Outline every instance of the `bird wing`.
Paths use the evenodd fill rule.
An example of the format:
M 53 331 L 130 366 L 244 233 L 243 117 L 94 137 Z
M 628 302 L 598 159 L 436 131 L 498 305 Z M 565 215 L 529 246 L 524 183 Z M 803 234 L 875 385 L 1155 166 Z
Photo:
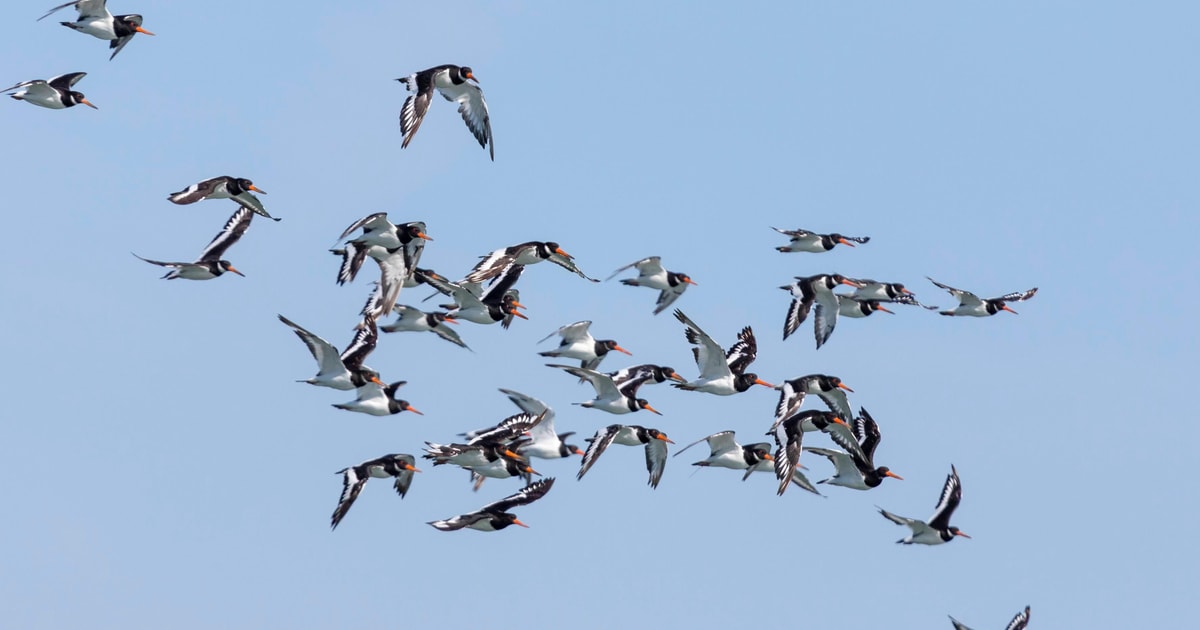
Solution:
M 794 297 L 790 304 L 785 319 L 783 338 L 785 340 L 798 329 L 799 325 L 803 323 L 807 317 L 813 303 L 813 300 L 803 297 L 797 296 L 793 293 Z
M 818 350 L 830 337 L 836 325 L 840 310 L 837 296 L 831 293 L 820 293 L 815 301 L 816 305 L 814 317 L 814 334 L 816 341 L 816 346 Z M 826 299 L 828 295 L 832 299 Z
M 960 305 L 970 307 L 977 306 L 983 303 L 981 299 L 973 293 L 963 290 L 954 288 L 938 282 L 927 276 L 927 277 L 934 285 L 947 291 L 959 301 Z
M 624 425 L 614 424 L 598 431 L 593 437 L 589 439 L 589 445 L 582 458 L 580 470 L 577 474 L 577 479 L 581 479 L 590 469 L 595 462 L 612 442 Z
M 468 128 L 482 147 L 489 148 L 491 158 L 494 162 L 494 145 L 488 108 L 480 87 L 470 81 L 444 88 L 438 88 L 445 98 L 458 103 L 458 111 Z
M 378 212 L 366 216 L 354 222 L 339 236 L 338 241 L 342 241 L 359 229 L 366 231 L 372 231 L 384 229 L 393 224 L 388 221 L 386 212 Z
M 524 271 L 525 265 L 510 265 L 500 271 L 499 278 L 492 283 L 480 299 L 483 303 L 495 302 L 498 303 L 502 301 L 505 295 L 516 283 Z
M 216 186 L 227 178 L 223 176 L 219 176 L 201 181 L 191 185 L 179 192 L 171 193 L 167 198 L 175 204 L 184 205 L 194 203 L 203 199 L 210 195 L 215 190 Z
M 597 400 L 615 400 L 626 396 L 624 388 L 628 387 L 630 383 L 625 383 L 622 388 L 618 388 L 611 377 L 606 374 L 584 368 L 557 364 L 546 364 L 547 366 L 559 368 L 590 383 L 595 391 Z
M 441 531 L 455 531 L 472 525 L 479 521 L 491 516 L 481 511 L 459 515 L 449 519 L 427 522 L 432 526 Z
M 226 223 L 221 232 L 216 235 L 203 251 L 196 262 L 200 262 L 212 260 L 220 260 L 227 249 L 237 242 L 247 230 L 252 220 L 254 215 L 249 209 L 239 206 Z
M 525 413 L 537 416 L 542 416 L 542 420 L 534 425 L 530 430 L 531 437 L 535 440 L 552 440 L 558 437 L 554 425 L 554 411 L 543 401 L 516 391 L 501 388 L 499 391 L 504 394 Z
M 134 36 L 136 31 L 128 35 L 123 36 L 111 41 L 109 46 L 113 51 L 110 57 L 110 61 L 117 55 Z M 125 19 L 132 23 L 137 27 L 141 27 L 143 20 L 142 15 L 132 14 L 124 15 Z
M 948 615 L 948 616 L 952 623 L 955 630 L 974 630 L 958 621 L 954 618 Z
M 369 478 L 367 474 L 361 474 L 359 467 L 349 467 L 339 472 L 343 475 L 343 490 L 338 503 L 331 517 L 331 529 L 335 529 L 346 514 L 360 493 L 363 487 Z
M 1037 293 L 1038 288 L 1036 287 L 1029 290 L 1018 292 L 1009 293 L 996 298 L 992 298 L 992 300 L 998 300 L 1007 302 L 1018 301 L 1024 301 L 1030 299 Z
M 393 487 L 402 499 L 405 497 L 413 481 L 415 474 L 415 470 L 403 469 L 396 475 Z M 411 467 L 415 467 L 415 457 L 410 454 L 397 454 L 390 457 L 394 460 L 405 463 Z
M 675 286 L 663 290 L 660 293 L 656 302 L 656 307 L 652 314 L 657 315 L 673 304 L 682 294 L 687 288 L 689 284 L 681 282 Z
M 657 439 L 650 439 L 645 446 L 645 450 L 646 464 L 649 475 L 648 483 L 652 488 L 656 488 L 660 481 L 666 464 L 668 451 L 667 442 Z
M 293 330 L 306 346 L 318 363 L 319 373 L 324 374 L 334 374 L 345 370 L 345 366 L 339 356 L 338 349 L 328 342 L 281 315 L 277 315 L 278 319 Z
M 750 326 L 746 326 L 740 331 L 737 342 L 732 345 L 726 354 L 726 362 L 730 371 L 735 374 L 742 374 L 756 358 L 757 346 L 754 334 Z
M 660 272 L 663 269 L 661 265 L 659 256 L 652 256 L 634 262 L 621 267 L 616 270 L 605 279 L 606 281 L 611 279 L 622 272 L 636 267 L 641 275 L 656 273 L 653 270 L 657 268 Z
M 780 390 L 780 397 L 776 407 L 774 425 L 778 425 L 788 418 L 796 414 L 802 405 L 807 395 L 805 388 L 809 377 L 802 378 L 785 381 L 776 388 Z
M 83 78 L 88 74 L 85 72 L 74 72 L 56 76 L 47 81 L 49 86 L 61 90 L 69 90 Z
M 960 503 L 962 495 L 962 486 L 955 468 L 952 464 L 952 471 L 947 477 L 938 504 L 928 522 L 931 527 L 940 530 L 947 529 L 953 513 Z
M 777 425 L 772 432 L 776 445 L 776 451 L 774 455 L 774 468 L 779 484 L 777 494 L 782 495 L 791 483 L 793 475 L 798 465 L 802 449 L 803 432 L 796 422 L 785 422 Z
M 238 204 L 260 215 L 278 222 L 280 219 L 269 214 L 259 199 L 253 193 L 245 191 L 233 197 L 232 197 Z
M 106 0 L 75 0 L 57 6 L 51 9 L 36 21 L 39 21 L 59 10 L 74 5 L 79 14 L 77 21 L 83 20 L 85 18 L 100 18 L 102 19 L 112 17 L 106 7 Z
M 860 417 L 854 419 L 852 426 L 854 432 L 860 443 L 862 451 L 865 455 L 865 462 L 874 468 L 873 459 L 875 451 L 881 439 L 881 434 L 877 423 L 864 408 L 860 408 Z
M 539 343 L 543 342 L 557 335 L 562 337 L 562 345 L 567 345 L 573 342 L 590 337 L 589 328 L 592 322 L 589 320 L 584 320 L 561 327 L 537 342 Z
M 339 358 L 340 363 L 352 370 L 361 367 L 368 355 L 375 349 L 378 339 L 378 331 L 375 320 L 369 317 L 362 320 L 353 340 Z
M 794 239 L 796 238 L 800 238 L 812 235 L 813 233 L 803 229 L 787 230 L 773 227 L 771 228 L 779 233 L 789 236 Z
M 432 80 L 432 74 L 418 73 L 397 80 L 405 84 L 407 90 L 415 92 L 407 97 L 403 105 L 400 118 L 400 124 L 403 137 L 402 148 L 406 148 L 413 138 L 421 125 L 430 105 L 433 91 Z
M 592 282 L 599 282 L 599 280 L 588 276 L 579 269 L 571 257 L 565 256 L 556 252 L 551 252 L 548 260 L 553 263 L 570 271 L 583 278 Z
M 804 450 L 827 458 L 835 466 L 836 472 L 835 476 L 839 476 L 849 478 L 862 475 L 854 460 L 848 453 L 831 449 L 815 447 L 804 447 Z
M 459 334 L 448 325 L 443 322 L 434 327 L 432 331 L 441 338 L 466 349 L 470 350 L 469 346 L 462 340 Z
M 541 422 L 544 416 L 525 413 L 520 413 L 508 417 L 498 423 L 494 427 L 478 432 L 468 441 L 469 446 L 487 443 L 503 444 L 519 437 Z
M 517 257 L 524 246 L 533 246 L 529 243 L 520 245 L 498 249 L 486 255 L 480 257 L 481 259 L 469 273 L 464 278 L 464 282 L 481 282 L 501 274 Z
M 480 512 L 491 512 L 496 513 L 505 512 L 514 507 L 529 504 L 540 499 L 549 492 L 555 482 L 555 478 L 549 477 L 528 485 L 517 492 L 509 496 L 487 505 L 481 508 Z
M 687 327 L 685 335 L 689 343 L 693 345 L 693 355 L 701 374 L 700 379 L 711 379 L 732 375 L 730 366 L 726 361 L 726 357 L 722 348 L 680 310 L 676 309 L 674 313 L 675 317 Z
M 1030 607 L 1026 606 L 1024 610 L 1020 612 L 1014 617 L 1005 630 L 1025 630 L 1028 624 L 1030 616 Z

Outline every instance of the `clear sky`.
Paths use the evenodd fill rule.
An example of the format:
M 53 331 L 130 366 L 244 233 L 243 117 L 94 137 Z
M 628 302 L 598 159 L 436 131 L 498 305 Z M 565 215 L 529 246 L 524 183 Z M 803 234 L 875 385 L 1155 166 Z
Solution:
M 4 84 L 86 70 L 78 89 L 100 108 L 53 111 L 2 100 L 7 232 L 0 278 L 3 405 L 0 607 L 10 628 L 297 628 L 514 626 L 536 628 L 688 627 L 949 628 L 947 613 L 979 629 L 1000 628 L 1027 603 L 1037 628 L 1167 627 L 1195 616 L 1198 502 L 1193 478 L 1196 273 L 1198 7 L 1188 2 L 799 2 L 793 3 L 541 2 L 111 2 L 114 13 L 141 12 L 156 37 L 138 36 L 110 63 L 106 43 L 59 26 L 69 10 L 35 23 L 53 1 L 8 3 L 0 56 Z M 701 451 L 670 460 L 658 490 L 648 488 L 641 452 L 616 445 L 577 483 L 578 460 L 533 463 L 559 482 L 544 499 L 517 512 L 530 529 L 440 533 L 424 523 L 475 509 L 521 487 L 492 479 L 474 494 L 464 472 L 426 465 L 404 501 L 373 479 L 335 533 L 327 525 L 342 486 L 336 470 L 389 452 L 411 452 L 516 412 L 498 387 L 538 396 L 556 408 L 558 428 L 585 435 L 621 419 L 660 428 L 681 445 L 724 428 L 755 442 L 770 425 L 777 394 L 762 387 L 728 399 L 656 386 L 642 392 L 664 415 L 614 416 L 570 405 L 591 396 L 569 376 L 543 366 L 538 338 L 579 319 L 634 353 L 605 360 L 605 369 L 653 361 L 696 376 L 681 325 L 667 313 L 652 317 L 655 293 L 610 282 L 594 285 L 549 264 L 530 268 L 518 285 L 531 321 L 459 328 L 474 354 L 427 335 L 385 335 L 370 360 L 425 416 L 367 417 L 330 408 L 352 394 L 300 384 L 316 366 L 277 312 L 344 347 L 374 268 L 349 287 L 334 285 L 337 260 L 325 252 L 346 225 L 375 211 L 429 224 L 423 265 L 460 278 L 484 252 L 527 240 L 556 240 L 594 277 L 651 254 L 697 280 L 677 304 L 724 346 L 747 324 L 759 335 L 758 375 L 771 383 L 815 372 L 839 375 L 882 426 L 878 460 L 905 477 L 867 493 L 828 487 L 824 499 L 794 489 L 777 498 L 771 476 L 692 468 Z M 840 323 L 828 344 L 815 352 L 809 328 L 781 342 L 790 279 L 825 272 L 905 282 L 926 303 L 953 304 L 923 276 L 989 296 L 1040 286 L 1037 297 L 991 319 L 950 319 L 913 308 Z M 161 281 L 161 271 L 130 256 L 190 261 L 224 223 L 232 202 L 174 206 L 165 195 L 222 173 L 254 179 L 279 224 L 258 219 L 226 256 L 245 274 L 205 282 Z M 403 151 L 397 116 L 406 93 L 393 79 L 444 62 L 474 67 L 492 111 L 497 161 L 490 163 L 449 104 L 437 97 L 415 141 Z M 955 523 L 975 538 L 933 548 L 893 544 L 908 531 L 878 516 L 875 505 L 906 516 L 928 517 L 952 462 L 965 489 Z M 870 244 L 823 254 L 780 254 L 773 226 L 870 236 Z M 804 456 L 814 480 L 831 473 L 826 460 Z M 400 301 L 416 303 L 428 290 L 412 289 Z

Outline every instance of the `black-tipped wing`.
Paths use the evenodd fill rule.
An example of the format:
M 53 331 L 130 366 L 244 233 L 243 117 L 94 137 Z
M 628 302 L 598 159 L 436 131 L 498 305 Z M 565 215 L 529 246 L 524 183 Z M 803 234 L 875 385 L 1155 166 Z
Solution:
M 318 363 L 319 373 L 324 374 L 335 374 L 344 370 L 344 365 L 339 355 L 337 348 L 323 339 L 300 326 L 282 315 L 277 315 L 278 319 L 293 330 L 306 346 Z
M 948 616 L 952 623 L 955 630 L 974 630 L 958 621 L 952 616 Z
M 973 293 L 946 285 L 938 282 L 927 276 L 927 278 L 936 286 L 947 291 L 959 301 L 960 305 L 970 307 L 982 304 L 982 300 Z
M 864 408 L 860 408 L 860 416 L 854 419 L 852 426 L 855 435 L 859 440 L 862 451 L 866 457 L 865 463 L 874 469 L 874 453 L 881 439 L 881 434 L 877 423 Z M 830 434 L 836 440 L 836 434 Z
M 648 483 L 651 487 L 656 488 L 660 481 L 666 464 L 668 448 L 666 442 L 662 440 L 652 438 L 646 443 L 645 448 L 646 465 L 649 473 L 649 478 Z
M 1038 289 L 1037 287 L 1028 290 L 1019 292 L 1015 292 L 1003 295 L 996 298 L 992 298 L 992 300 L 998 300 L 1006 302 L 1023 301 L 1030 299 L 1037 293 Z
M 415 475 L 415 471 L 406 468 L 398 471 L 395 476 L 393 487 L 397 493 L 401 498 L 405 497 L 412 484 Z M 415 467 L 415 457 L 410 454 L 395 454 L 387 457 L 395 461 L 402 462 L 410 467 Z
M 504 512 L 519 505 L 526 505 L 538 500 L 547 494 L 555 483 L 555 478 L 550 477 L 531 484 L 523 488 L 519 491 L 509 496 L 484 506 L 480 511 L 497 513 Z
M 777 494 L 782 495 L 791 483 L 793 475 L 799 464 L 802 447 L 803 432 L 797 421 L 784 421 L 776 426 L 772 432 L 776 445 L 776 451 L 774 455 L 774 468 L 779 484 Z
M 541 343 L 556 335 L 561 336 L 563 345 L 564 345 L 590 337 L 589 328 L 592 322 L 589 320 L 584 320 L 561 327 L 537 342 Z
M 407 90 L 414 92 L 407 97 L 401 110 L 400 123 L 403 137 L 402 148 L 406 148 L 413 138 L 421 125 L 431 103 L 433 91 L 432 79 L 434 74 L 430 71 L 424 71 L 397 80 L 406 85 Z
M 680 310 L 676 309 L 673 313 L 677 319 L 686 326 L 685 335 L 688 342 L 694 346 L 693 351 L 694 358 L 700 370 L 702 379 L 713 379 L 732 374 L 730 367 L 722 348 Z
M 542 421 L 543 415 L 536 415 L 525 413 L 521 413 L 506 418 L 493 427 L 480 432 L 476 432 L 467 444 L 474 445 L 484 443 L 493 443 L 502 444 L 518 438 Z
M 569 257 L 563 255 L 556 252 L 551 252 L 548 258 L 549 261 L 574 273 L 582 278 L 594 283 L 600 280 L 588 276 L 578 268 L 574 261 Z
M 353 370 L 361 367 L 368 355 L 375 349 L 378 339 L 378 332 L 375 320 L 369 317 L 362 320 L 352 342 L 340 356 L 340 360 L 347 369 Z
M 577 479 L 581 479 L 588 471 L 596 461 L 613 441 L 618 433 L 624 426 L 615 424 L 600 430 L 589 440 L 589 445 L 582 458 L 580 470 L 577 474 Z
M 962 486 L 955 468 L 952 464 L 952 471 L 948 476 L 945 483 L 938 503 L 933 514 L 928 522 L 933 529 L 946 530 L 949 526 L 950 520 L 954 511 L 960 503 L 962 495 Z
M 343 475 L 343 491 L 340 497 L 339 502 L 331 516 L 331 529 L 335 529 L 346 514 L 357 498 L 369 477 L 364 468 L 360 467 L 350 467 L 338 472 Z
M 253 218 L 254 214 L 250 209 L 239 206 L 238 210 L 231 215 L 221 232 L 217 234 L 204 250 L 196 262 L 215 260 L 220 260 L 226 251 L 241 238 L 248 228 Z
M 85 72 L 73 72 L 57 76 L 47 80 L 48 86 L 61 90 L 69 90 L 83 78 L 88 74 Z
M 1026 606 L 1023 611 L 1017 614 L 1009 623 L 1005 630 L 1026 630 L 1030 616 L 1030 607 Z
M 213 178 L 207 179 L 197 183 L 193 184 L 181 191 L 169 194 L 168 199 L 172 202 L 181 205 L 191 204 L 197 202 L 206 198 L 214 192 L 219 185 L 227 182 L 230 178 L 226 176 L 220 176 Z
M 739 332 L 738 341 L 726 352 L 726 360 L 729 370 L 734 374 L 742 374 L 756 358 L 757 352 L 757 346 L 754 334 L 750 326 L 746 326 Z
M 806 319 L 813 303 L 811 299 L 800 297 L 794 297 L 789 306 L 785 319 L 783 338 L 785 340 L 798 329 L 798 328 Z

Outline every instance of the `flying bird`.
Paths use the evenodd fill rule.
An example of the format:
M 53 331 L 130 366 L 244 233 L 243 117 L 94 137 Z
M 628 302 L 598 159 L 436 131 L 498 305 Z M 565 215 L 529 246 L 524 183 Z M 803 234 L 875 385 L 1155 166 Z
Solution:
M 956 469 L 952 464 L 952 471 L 947 477 L 938 503 L 933 514 L 927 521 L 899 516 L 880 508 L 881 515 L 895 523 L 909 527 L 912 533 L 896 543 L 911 544 L 937 545 L 948 542 L 959 536 L 971 538 L 956 527 L 949 524 L 950 520 L 962 497 L 962 486 Z
M 771 453 L 771 445 L 766 442 L 742 445 L 736 441 L 734 431 L 730 430 L 715 433 L 689 444 L 672 455 L 676 456 L 701 442 L 707 442 L 710 450 L 709 456 L 703 460 L 695 462 L 691 465 L 702 467 L 718 467 L 736 470 L 744 470 L 743 481 L 749 478 L 753 472 L 774 472 L 774 457 Z M 797 485 L 815 494 L 822 496 L 797 467 L 793 481 Z
M 443 339 L 461 347 L 469 349 L 455 330 L 451 329 L 448 325 L 458 323 L 454 316 L 448 313 L 438 312 L 427 313 L 407 305 L 396 305 L 393 310 L 399 314 L 399 318 L 393 324 L 380 326 L 381 330 L 388 333 L 401 332 L 431 332 Z
M 409 411 L 420 415 L 424 415 L 405 400 L 395 398 L 396 391 L 407 382 L 399 381 L 383 386 L 375 382 L 368 382 L 356 388 L 356 399 L 345 403 L 338 403 L 331 405 L 338 409 L 363 413 L 376 416 L 386 416 L 398 414 L 405 411 Z
M 855 391 L 835 376 L 820 374 L 812 374 L 805 376 L 787 380 L 775 387 L 780 393 L 780 398 L 776 408 L 775 424 L 799 413 L 800 408 L 808 395 L 817 395 L 832 412 L 842 418 L 853 418 L 853 413 L 845 393 Z
M 875 467 L 873 456 L 881 438 L 877 424 L 864 408 L 860 408 L 860 416 L 853 420 L 852 427 L 858 439 L 857 450 L 863 452 L 861 456 L 855 454 L 854 440 L 843 441 L 839 433 L 833 431 L 830 435 L 834 442 L 849 452 L 813 447 L 804 447 L 804 450 L 826 457 L 834 464 L 836 471 L 835 476 L 818 482 L 860 490 L 867 490 L 879 486 L 885 476 L 904 480 L 887 467 Z
M 527 486 L 514 494 L 480 508 L 480 510 L 456 516 L 449 519 L 429 522 L 430 525 L 442 531 L 451 531 L 468 528 L 484 531 L 498 531 L 514 524 L 524 527 L 529 527 L 508 511 L 515 507 L 529 504 L 545 496 L 553 486 L 556 478 L 546 478 Z
M 676 318 L 687 327 L 685 333 L 686 338 L 693 346 L 693 355 L 701 373 L 697 380 L 674 384 L 675 387 L 686 390 L 706 392 L 718 395 L 730 395 L 746 391 L 752 385 L 774 386 L 761 380 L 753 373 L 746 373 L 745 369 L 756 359 L 757 344 L 751 327 L 747 326 L 739 333 L 738 340 L 726 353 L 718 344 L 677 308 L 674 312 Z
M 572 256 L 568 254 L 555 242 L 532 241 L 498 249 L 481 257 L 480 262 L 465 276 L 464 281 L 469 283 L 482 282 L 502 275 L 511 267 L 535 264 L 548 260 L 592 282 L 600 282 L 583 273 L 575 264 Z
M 657 384 L 670 380 L 680 383 L 685 383 L 686 379 L 676 373 L 674 369 L 668 366 L 661 366 L 653 364 L 641 364 L 606 373 L 617 388 L 624 389 L 633 388 L 633 394 L 644 384 Z
M 473 72 L 470 67 L 447 64 L 423 70 L 396 80 L 404 84 L 411 94 L 405 99 L 400 118 L 400 123 L 403 136 L 402 149 L 407 147 L 419 129 L 430 105 L 435 88 L 447 101 L 458 102 L 458 111 L 469 129 L 481 146 L 489 150 L 490 157 L 494 162 L 494 145 L 488 108 Z
M 589 441 L 590 443 L 583 457 L 577 479 L 581 479 L 611 443 L 632 446 L 645 445 L 646 466 L 649 473 L 648 484 L 655 489 L 660 482 L 665 466 L 668 443 L 674 443 L 661 431 L 636 425 L 626 425 L 614 424 L 598 431 Z
M 645 380 L 627 381 L 619 387 L 610 375 L 583 368 L 557 364 L 546 364 L 547 366 L 561 369 L 590 383 L 595 391 L 596 397 L 592 400 L 576 403 L 582 407 L 597 409 L 618 415 L 636 412 L 645 409 L 661 416 L 661 413 L 652 407 L 647 400 L 637 397 L 637 390 Z
M 576 446 L 564 441 L 576 432 L 556 433 L 554 421 L 555 411 L 539 399 L 511 390 L 501 388 L 499 391 L 504 394 L 525 413 L 542 417 L 541 421 L 529 429 L 527 437 L 518 438 L 515 449 L 518 454 L 524 457 L 536 457 L 542 459 L 555 459 L 568 457 L 573 454 L 583 456 L 584 452 Z
M 939 311 L 940 315 L 983 317 L 992 316 L 1002 310 L 1016 314 L 1016 311 L 1007 306 L 1006 302 L 1015 302 L 1028 300 L 1034 296 L 1039 289 L 1036 287 L 1026 291 L 1006 294 L 995 298 L 981 299 L 971 292 L 954 288 L 940 283 L 927 277 L 933 284 L 947 291 L 959 301 L 959 305 L 953 310 Z
M 414 466 L 415 458 L 409 454 L 389 454 L 344 469 L 335 473 L 343 475 L 343 490 L 337 506 L 331 516 L 331 530 L 336 528 L 354 503 L 369 478 L 394 478 L 393 487 L 401 498 L 405 497 L 412 483 L 415 472 L 422 472 Z
M 206 199 L 232 199 L 242 206 L 262 216 L 277 221 L 281 219 L 272 216 L 268 213 L 261 202 L 252 192 L 267 193 L 255 186 L 251 180 L 244 178 L 237 178 L 229 176 L 218 176 L 193 184 L 182 190 L 169 195 L 168 200 L 179 205 L 187 205 Z
M 228 271 L 244 276 L 242 272 L 233 267 L 229 261 L 221 258 L 225 251 L 238 241 L 248 228 L 254 215 L 246 208 L 240 206 L 227 221 L 221 232 L 216 235 L 203 251 L 195 262 L 165 262 L 149 259 L 133 254 L 137 258 L 155 265 L 172 268 L 161 278 L 170 279 L 209 280 L 220 276 Z
M 87 72 L 74 72 L 57 76 L 47 80 L 31 80 L 22 82 L 0 91 L 4 92 L 17 91 L 9 96 L 17 100 L 21 100 L 37 106 L 53 109 L 63 109 L 83 104 L 98 110 L 95 105 L 86 99 L 83 93 L 70 89 L 85 76 Z
M 474 292 L 479 288 L 468 283 L 457 283 L 438 278 L 428 277 L 428 283 L 439 291 L 450 295 L 455 302 L 450 313 L 457 319 L 480 324 L 491 324 L 502 321 L 502 327 L 507 328 L 513 317 L 529 319 L 516 309 L 525 308 L 518 300 L 517 293 L 514 287 L 524 270 L 524 265 L 513 265 L 505 270 L 498 280 L 492 283 L 481 296 Z
M 788 245 L 775 248 L 776 250 L 784 253 L 793 252 L 804 252 L 821 253 L 833 249 L 836 245 L 841 244 L 854 247 L 854 243 L 863 244 L 867 243 L 870 239 L 869 237 L 847 237 L 837 233 L 820 234 L 801 229 L 793 230 L 785 230 L 772 227 L 776 231 L 791 238 Z
M 818 350 L 826 342 L 833 331 L 840 311 L 837 298 L 832 289 L 840 284 L 858 287 L 857 281 L 845 277 L 839 274 L 820 274 L 803 278 L 797 275 L 793 284 L 779 287 L 783 290 L 789 291 L 793 297 L 786 315 L 783 334 L 785 341 L 805 320 L 814 303 L 819 306 L 814 317 L 814 334 Z
M 1030 607 L 1026 606 L 1023 611 L 1019 612 L 1010 622 L 1007 626 L 1005 630 L 1026 630 L 1030 617 Z M 949 617 L 955 629 L 956 630 L 973 630 L 960 622 L 951 616 Z
M 538 353 L 544 357 L 569 358 L 579 359 L 581 363 L 580 367 L 590 370 L 595 370 L 608 353 L 613 350 L 630 355 L 629 351 L 623 348 L 613 339 L 597 340 L 590 334 L 589 328 L 592 322 L 588 320 L 584 320 L 561 327 L 538 342 L 543 342 L 557 335 L 561 337 L 561 342 L 554 350 Z
M 155 34 L 142 28 L 143 17 L 138 14 L 129 14 L 113 16 L 106 8 L 106 0 L 77 0 L 54 7 L 38 19 L 39 21 L 59 10 L 73 5 L 79 15 L 75 22 L 61 22 L 62 25 L 79 32 L 85 33 L 102 40 L 110 41 L 110 49 L 114 49 L 110 57 L 110 62 L 137 33 L 154 36 Z
M 689 284 L 696 284 L 687 274 L 683 273 L 667 271 L 661 264 L 660 256 L 651 256 L 622 267 L 618 269 L 605 280 L 610 279 L 620 273 L 631 268 L 636 268 L 639 274 L 637 278 L 622 279 L 621 283 L 628 286 L 655 288 L 660 291 L 653 314 L 657 315 L 674 303 L 683 293 Z
M 297 381 L 345 391 L 355 389 L 369 383 L 382 387 L 378 372 L 363 365 L 364 360 L 376 347 L 378 335 L 374 320 L 365 320 L 366 325 L 359 328 L 351 344 L 341 353 L 330 343 L 281 315 L 276 315 L 280 321 L 291 328 L 306 346 L 318 364 L 318 372 L 313 378 Z

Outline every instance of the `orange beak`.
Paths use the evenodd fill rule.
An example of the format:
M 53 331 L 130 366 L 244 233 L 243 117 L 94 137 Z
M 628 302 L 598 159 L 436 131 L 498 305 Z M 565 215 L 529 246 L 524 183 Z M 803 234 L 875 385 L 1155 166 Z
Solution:
M 846 278 L 843 278 L 840 283 L 857 288 L 861 288 L 862 285 L 859 283 Z
M 846 426 L 848 426 L 846 422 L 839 417 L 834 416 L 836 417 L 833 418 L 833 422 L 839 424 Z
M 875 310 L 882 311 L 891 314 L 896 314 L 888 309 L 887 309 L 882 306 L 877 304 L 875 308 Z
M 766 453 L 761 457 L 765 460 L 770 461 L 774 461 L 774 456 L 768 453 Z
M 760 379 L 756 379 L 755 384 L 763 386 L 770 388 L 774 388 L 775 387 L 771 384 L 766 382 Z
M 94 109 L 98 109 L 98 107 L 93 104 L 85 98 L 79 100 L 79 102 L 88 106 Z
M 512 522 L 513 524 L 518 525 L 522 527 L 529 528 L 529 526 L 519 520 L 514 518 Z
M 249 190 L 257 192 L 261 194 L 267 194 L 266 192 L 252 184 L 248 187 Z
M 842 238 L 837 241 L 841 244 L 846 245 L 851 247 L 855 247 L 855 245 L 851 242 L 845 239 L 846 238 Z
M 686 379 L 674 372 L 673 372 L 667 377 L 678 382 L 683 383 L 687 383 Z
M 235 268 L 231 265 L 227 268 L 227 270 L 243 277 L 245 277 L 245 274 L 244 274 Z
M 569 258 L 573 258 L 573 257 L 560 248 L 556 248 L 555 252 L 565 257 Z
M 574 454 L 582 456 L 585 455 L 584 451 L 576 447 L 573 452 Z
M 961 536 L 969 539 L 973 537 L 968 535 L 963 532 L 960 531 L 955 533 L 956 536 Z
M 414 472 L 422 472 L 421 470 L 410 464 L 406 464 L 405 469 L 406 470 Z
M 524 305 L 514 300 L 514 301 L 511 302 L 512 306 L 513 306 L 520 309 L 524 309 L 528 308 Z
M 453 316 L 448 315 L 442 320 L 446 323 L 455 324 L 459 324 L 458 320 L 453 317 Z
M 434 240 L 426 234 L 422 232 L 418 232 L 417 235 L 419 238 L 430 241 Z
M 524 460 L 524 458 L 518 454 L 507 448 L 503 453 L 503 454 L 513 459 L 520 460 Z
M 528 320 L 529 318 L 514 308 L 509 311 L 509 314 L 518 317 L 522 319 Z
M 659 434 L 656 439 L 658 439 L 666 442 L 670 444 L 674 444 L 674 442 L 662 434 Z
M 689 278 L 691 277 L 683 279 L 685 282 L 692 285 L 696 285 L 698 284 L 694 281 Z
M 141 33 L 146 35 L 153 36 L 156 34 L 154 33 L 146 30 L 140 26 L 136 26 L 134 30 L 137 32 Z
M 1014 314 L 1018 314 L 1017 312 L 1006 305 L 1002 306 L 1002 310 L 1004 310 L 1010 312 Z
M 372 376 L 369 380 L 369 381 L 381 386 L 381 387 L 385 387 L 386 386 L 378 377 Z
M 615 345 L 613 349 L 631 356 L 633 354 L 618 345 Z
M 906 288 L 902 288 L 901 291 L 906 294 L 910 295 L 914 295 L 912 291 L 911 291 Z
M 898 479 L 899 480 L 903 480 L 903 477 L 900 476 L 890 471 L 886 472 L 886 476 Z
M 412 406 L 411 405 L 407 405 L 404 409 L 404 410 L 409 411 L 415 413 L 419 415 L 424 415 L 424 414 Z
M 648 410 L 658 415 L 662 415 L 661 413 L 648 404 L 642 408 Z M 666 440 L 664 437 L 660 437 L 657 439 L 662 439 L 666 441 L 670 442 L 670 440 Z
M 473 72 L 469 72 L 466 74 L 466 78 L 478 81 L 478 80 L 473 74 Z
M 843 383 L 838 383 L 838 387 L 847 391 L 853 392 L 855 391 Z

